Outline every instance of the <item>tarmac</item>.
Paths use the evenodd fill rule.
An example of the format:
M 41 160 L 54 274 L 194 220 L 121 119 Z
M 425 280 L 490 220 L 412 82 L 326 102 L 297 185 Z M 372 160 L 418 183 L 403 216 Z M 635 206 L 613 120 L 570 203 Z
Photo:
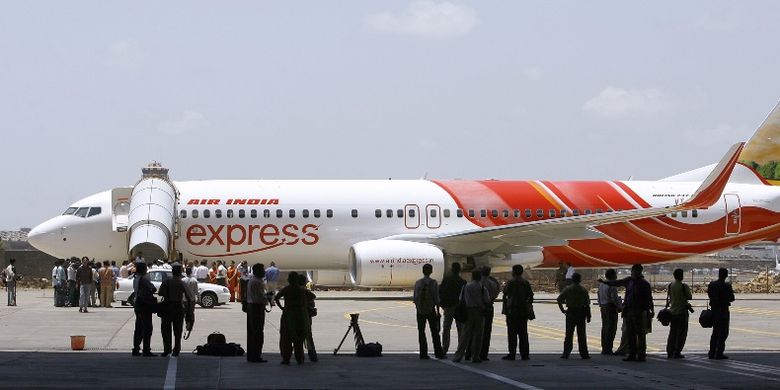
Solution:
M 695 296 L 696 313 L 692 315 L 684 360 L 667 360 L 664 350 L 668 329 L 655 322 L 653 332 L 648 335 L 648 359 L 646 363 L 624 362 L 620 357 L 600 355 L 600 323 L 597 306 L 593 308 L 593 320 L 588 326 L 588 344 L 592 360 L 580 360 L 576 348 L 569 361 L 558 358 L 562 349 L 564 318 L 552 300 L 553 294 L 537 294 L 536 320 L 529 323 L 531 361 L 504 361 L 499 358 L 506 353 L 506 324 L 497 304 L 489 360 L 478 364 L 469 362 L 455 363 L 450 360 L 419 360 L 414 308 L 406 292 L 318 292 L 318 316 L 314 318 L 314 337 L 319 351 L 319 362 L 288 366 L 280 365 L 278 335 L 280 311 L 276 307 L 268 314 L 265 329 L 264 364 L 247 363 L 244 357 L 204 357 L 189 353 L 213 331 L 220 331 L 231 341 L 245 345 L 245 316 L 237 302 L 211 309 L 197 308 L 195 328 L 189 340 L 184 340 L 182 356 L 175 358 L 130 357 L 134 315 L 131 307 L 93 308 L 85 315 L 74 308 L 54 308 L 51 290 L 19 291 L 17 307 L 0 306 L 0 388 L 367 388 L 522 388 L 526 389 L 615 388 L 745 389 L 750 388 L 780 388 L 780 332 L 776 325 L 780 312 L 775 296 L 740 294 L 732 309 L 731 333 L 727 343 L 728 360 L 709 360 L 706 356 L 710 331 L 697 325 L 698 312 L 706 303 L 701 296 Z M 384 356 L 377 358 L 355 358 L 353 335 L 349 333 L 338 355 L 332 353 L 348 329 L 350 313 L 360 313 L 359 323 L 366 342 L 378 341 L 384 346 Z M 86 335 L 86 348 L 82 351 L 70 351 L 70 335 Z M 152 348 L 158 353 L 162 346 L 158 320 L 155 316 Z M 454 344 L 447 355 L 451 358 L 455 348 Z

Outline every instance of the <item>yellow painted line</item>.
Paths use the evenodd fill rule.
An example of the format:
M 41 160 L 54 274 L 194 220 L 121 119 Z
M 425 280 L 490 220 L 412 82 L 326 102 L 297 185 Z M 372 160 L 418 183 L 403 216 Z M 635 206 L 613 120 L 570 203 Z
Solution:
M 772 310 L 768 310 L 753 308 L 746 308 L 731 308 L 732 313 L 733 312 L 749 314 L 754 314 L 758 315 L 767 316 L 780 317 L 780 311 Z
M 776 337 L 780 337 L 780 333 L 776 332 L 771 332 L 752 329 L 738 327 L 730 326 L 729 329 L 732 330 L 748 333 L 754 334 L 774 336 Z M 688 321 L 690 325 L 694 325 L 698 327 L 701 325 L 697 322 Z

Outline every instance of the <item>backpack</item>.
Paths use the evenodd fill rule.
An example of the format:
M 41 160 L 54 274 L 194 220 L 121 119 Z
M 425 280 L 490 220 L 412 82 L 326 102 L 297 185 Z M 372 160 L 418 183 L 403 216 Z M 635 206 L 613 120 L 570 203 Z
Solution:
M 422 313 L 428 314 L 435 311 L 435 300 L 433 292 L 431 285 L 433 282 L 425 283 L 424 282 L 417 306 L 417 312 Z
M 214 332 L 207 336 L 207 344 L 213 345 L 226 344 L 226 337 L 222 334 L 218 332 Z
M 227 343 L 224 335 L 218 332 L 212 332 L 207 338 L 207 344 L 197 346 L 194 353 L 198 355 L 213 356 L 243 356 L 245 352 L 243 348 L 239 344 L 233 343 Z

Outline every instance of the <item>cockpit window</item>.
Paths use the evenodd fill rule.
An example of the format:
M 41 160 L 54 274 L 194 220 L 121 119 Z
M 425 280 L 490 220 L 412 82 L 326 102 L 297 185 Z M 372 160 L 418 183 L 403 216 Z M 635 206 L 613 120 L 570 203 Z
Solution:
M 88 207 L 84 207 L 80 208 L 77 208 L 79 209 L 75 212 L 75 216 L 84 218 L 85 217 L 87 216 L 89 209 Z
M 61 215 L 72 215 L 76 212 L 78 208 L 76 207 L 68 207 L 64 213 Z
M 98 215 L 102 212 L 101 207 L 91 207 L 87 216 L 88 217 L 95 216 L 93 215 Z

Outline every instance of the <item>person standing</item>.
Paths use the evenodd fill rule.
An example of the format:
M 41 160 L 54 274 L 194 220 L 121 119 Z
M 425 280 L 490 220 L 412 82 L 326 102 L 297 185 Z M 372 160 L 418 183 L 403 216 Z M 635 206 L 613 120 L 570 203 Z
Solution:
M 559 267 L 556 271 L 556 285 L 560 294 L 567 285 L 566 282 L 567 266 L 563 261 L 559 261 Z
M 68 287 L 68 302 L 67 306 L 74 307 L 79 305 L 79 291 L 77 287 L 76 278 L 76 272 L 78 268 L 78 258 L 72 258 L 70 263 L 67 269 Z
M 119 276 L 122 278 L 126 278 L 130 275 L 128 261 L 126 260 L 122 262 L 122 266 L 120 267 L 120 271 Z
M 667 354 L 667 358 L 681 359 L 685 357 L 681 353 L 684 347 L 687 337 L 688 328 L 689 310 L 693 310 L 689 302 L 692 298 L 692 294 L 688 285 L 682 282 L 684 273 L 683 270 L 678 268 L 673 271 L 674 281 L 668 287 L 668 301 L 667 306 L 671 314 L 670 329 L 666 348 Z
M 235 261 L 231 261 L 231 263 L 227 270 L 227 284 L 230 294 L 230 302 L 236 302 L 236 295 L 238 283 L 238 273 Z
M 16 287 L 17 275 L 15 265 L 16 260 L 12 257 L 9 261 L 9 265 L 6 267 L 4 271 L 7 290 L 7 306 L 16 306 Z
M 94 282 L 92 268 L 87 258 L 86 257 L 82 259 L 82 265 L 78 268 L 76 276 L 77 284 L 80 293 L 79 296 L 79 312 L 88 313 L 89 297 L 90 290 Z
M 192 276 L 193 271 L 192 267 L 187 267 L 185 271 L 186 276 L 183 280 L 184 284 L 190 291 L 191 295 L 193 298 L 190 302 L 190 309 L 184 313 L 191 315 L 186 320 L 191 323 L 194 323 L 194 312 L 195 306 L 199 301 L 198 283 L 197 279 Z
M 68 288 L 67 273 L 64 267 L 65 261 L 64 259 L 59 259 L 56 269 L 57 274 L 56 279 L 57 284 L 55 288 L 55 293 L 57 297 L 57 306 L 62 307 L 66 306 L 66 302 L 68 298 L 67 293 Z
M 730 312 L 729 307 L 735 299 L 733 289 L 731 284 L 726 282 L 728 275 L 728 270 L 724 268 L 719 268 L 718 279 L 709 283 L 707 292 L 713 317 L 713 326 L 710 341 L 710 348 L 708 352 L 708 358 L 719 360 L 728 359 L 728 356 L 724 355 L 725 347 L 725 342 L 729 335 L 730 317 Z
M 306 307 L 308 316 L 307 315 L 308 320 L 306 330 L 306 336 L 304 344 L 308 353 L 310 361 L 317 362 L 318 358 L 315 345 L 313 339 L 313 334 L 312 330 L 313 318 L 317 313 L 315 299 L 316 301 L 316 296 L 313 292 L 306 288 L 306 285 L 308 280 L 305 274 L 299 274 L 298 277 L 299 285 L 302 289 L 304 293 Z
M 226 268 L 221 260 L 219 260 L 218 262 L 217 260 L 217 265 L 216 284 L 227 287 L 227 268 Z
M 199 265 L 194 272 L 196 273 L 196 277 L 198 282 L 200 283 L 204 283 L 209 282 L 209 267 L 208 269 L 206 260 L 202 260 Z
M 110 308 L 113 299 L 112 288 L 114 281 L 114 274 L 113 269 L 110 265 L 109 261 L 103 261 L 103 267 L 98 271 L 99 275 L 100 285 L 100 302 L 102 307 Z
M 430 264 L 425 264 L 422 268 L 423 278 L 416 281 L 413 294 L 413 299 L 416 309 L 416 313 L 420 359 L 429 359 L 427 339 L 425 333 L 426 321 L 430 330 L 434 348 L 434 354 L 437 359 L 443 359 L 444 355 L 442 349 L 439 332 L 440 314 L 438 313 L 439 301 L 438 282 L 430 277 L 434 267 Z
M 238 297 L 241 303 L 245 302 L 246 291 L 248 282 L 252 276 L 248 267 L 247 261 L 243 261 L 238 265 L 239 283 L 239 288 Z
M 467 318 L 464 330 L 463 336 L 459 338 L 458 346 L 453 361 L 460 362 L 466 351 L 467 346 L 471 346 L 471 351 L 481 351 L 482 337 L 482 333 L 484 325 L 484 312 L 490 299 L 488 291 L 481 283 L 482 274 L 480 270 L 474 270 L 472 273 L 472 280 L 464 286 L 459 299 L 464 301 L 467 311 Z M 472 362 L 477 364 L 481 362 L 478 352 L 472 355 Z
M 212 266 L 208 273 L 208 279 L 209 283 L 216 284 L 217 284 L 217 276 L 219 271 L 218 269 L 218 265 L 216 261 L 212 261 Z
M 276 266 L 275 262 L 271 261 L 269 267 L 265 269 L 265 278 L 269 292 L 275 292 L 278 288 L 278 284 L 279 270 Z
M 90 287 L 89 298 L 90 296 L 90 307 L 98 307 L 97 303 L 99 294 L 100 282 L 100 278 L 98 270 L 101 265 L 99 262 L 90 262 L 90 266 L 92 274 L 93 279 L 93 283 Z M 85 259 L 89 260 L 85 256 Z
M 450 274 L 444 276 L 439 289 L 439 302 L 443 312 L 442 345 L 442 354 L 446 356 L 450 346 L 451 338 L 451 327 L 454 320 L 454 314 L 458 305 L 460 293 L 466 282 L 460 275 L 461 267 L 460 263 L 452 263 Z M 462 322 L 455 321 L 458 337 L 462 335 L 463 326 Z
M 503 312 L 506 316 L 506 320 L 508 333 L 508 354 L 501 358 L 504 360 L 515 360 L 519 342 L 519 351 L 522 360 L 530 360 L 529 351 L 528 322 L 531 318 L 533 299 L 534 295 L 529 282 L 522 278 L 523 270 L 522 265 L 514 265 L 512 268 L 512 278 L 505 286 L 503 292 Z
M 653 317 L 654 310 L 652 293 L 650 284 L 645 280 L 642 274 L 643 268 L 642 264 L 634 264 L 631 269 L 631 276 L 620 280 L 606 281 L 599 279 L 599 282 L 615 287 L 622 286 L 626 287 L 623 316 L 626 327 L 624 334 L 628 342 L 628 357 L 623 361 L 637 361 L 644 362 L 646 359 L 646 336 L 650 322 Z
M 606 284 L 599 284 L 597 295 L 598 303 L 600 310 L 602 324 L 601 333 L 601 355 L 609 355 L 613 354 L 613 348 L 617 330 L 618 319 L 618 315 L 622 308 L 622 301 L 618 295 L 617 288 Z M 613 281 L 617 279 L 617 275 L 615 269 L 608 269 L 605 274 L 606 280 Z
M 579 353 L 582 359 L 590 359 L 587 343 L 586 322 L 590 324 L 591 318 L 590 301 L 588 290 L 580 285 L 581 279 L 581 275 L 575 272 L 572 276 L 572 284 L 565 288 L 563 292 L 558 296 L 557 301 L 559 308 L 566 318 L 566 327 L 563 353 L 561 359 L 568 359 L 573 348 L 573 335 L 576 327 Z M 568 307 L 564 310 L 564 304 Z
M 566 264 L 565 285 L 568 286 L 572 284 L 573 282 L 573 275 L 575 272 L 575 268 L 570 264 L 572 263 L 568 262 Z
M 494 302 L 500 292 L 500 284 L 495 278 L 491 276 L 491 268 L 487 265 L 482 267 L 482 283 L 489 293 L 490 300 L 486 308 L 485 313 L 482 347 L 481 351 L 475 351 L 480 353 L 480 359 L 485 361 L 489 360 L 488 355 L 492 333 L 494 313 Z
M 153 309 L 156 304 L 156 300 L 154 296 L 156 289 L 147 277 L 147 263 L 136 263 L 136 273 L 133 282 L 135 298 L 134 311 L 136 317 L 133 338 L 133 343 L 132 356 L 138 356 L 153 357 L 157 355 L 151 353 L 150 345 L 153 328 L 152 317 Z M 138 351 L 143 341 L 143 352 Z
M 246 357 L 249 362 L 265 363 L 268 361 L 262 358 L 262 352 L 264 341 L 265 308 L 268 303 L 265 292 L 265 284 L 262 278 L 264 271 L 264 264 L 255 264 L 252 266 L 254 275 L 259 275 L 248 280 L 246 291 L 246 312 L 247 342 L 247 353 Z
M 143 256 L 143 253 L 139 251 L 136 256 L 134 261 L 135 261 L 136 264 L 140 263 L 144 263 L 145 264 L 146 262 Z
M 306 312 L 305 299 L 303 291 L 298 284 L 298 273 L 293 271 L 288 274 L 288 285 L 279 291 L 276 295 L 274 299 L 276 303 L 282 310 L 282 314 L 280 322 L 280 350 L 282 357 L 282 364 L 290 365 L 290 359 L 294 352 L 295 360 L 301 365 L 304 361 L 303 343 L 306 335 Z M 280 304 L 282 299 L 284 300 L 284 305 Z
M 178 262 L 171 266 L 172 277 L 164 280 L 161 284 L 158 294 L 163 299 L 165 310 L 161 317 L 161 328 L 163 343 L 163 358 L 170 354 L 174 357 L 179 355 L 181 348 L 181 341 L 183 329 L 183 323 L 185 315 L 184 308 L 190 309 L 190 304 L 194 299 L 189 288 L 182 282 L 182 267 Z M 171 333 L 173 334 L 174 341 L 171 340 Z

